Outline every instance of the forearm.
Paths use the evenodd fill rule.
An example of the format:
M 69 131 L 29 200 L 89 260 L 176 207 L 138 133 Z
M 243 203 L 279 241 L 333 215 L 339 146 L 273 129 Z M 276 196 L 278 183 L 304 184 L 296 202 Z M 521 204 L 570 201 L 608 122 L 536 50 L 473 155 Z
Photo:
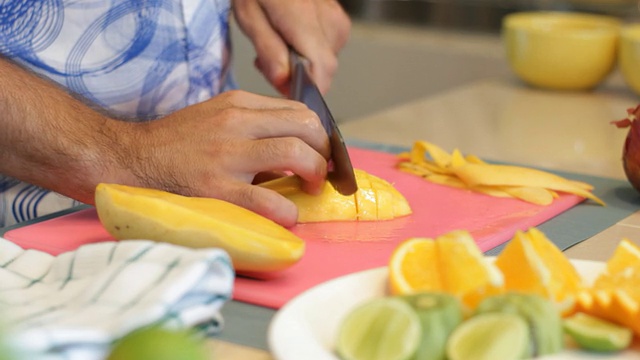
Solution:
M 95 185 L 105 179 L 122 177 L 117 150 L 119 121 L 114 120 L 95 111 L 50 82 L 40 78 L 1 58 L 0 61 L 0 173 L 53 190 L 84 202 L 92 203 Z

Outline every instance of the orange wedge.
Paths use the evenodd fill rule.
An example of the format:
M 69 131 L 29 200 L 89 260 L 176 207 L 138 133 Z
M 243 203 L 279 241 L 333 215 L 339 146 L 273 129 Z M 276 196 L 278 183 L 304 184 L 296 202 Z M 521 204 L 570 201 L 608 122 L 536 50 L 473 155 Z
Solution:
M 504 278 L 499 269 L 485 257 L 471 236 L 467 231 L 457 230 L 441 236 L 437 238 L 438 256 L 444 287 L 447 292 L 457 296 L 469 307 L 474 308 L 484 297 L 501 293 L 504 287 Z
M 592 287 L 593 291 L 604 291 L 624 293 L 624 296 L 636 302 L 640 308 L 640 248 L 627 239 L 623 239 L 618 245 L 612 257 L 607 261 L 606 270 L 597 277 Z
M 458 296 L 466 306 L 473 307 L 485 296 L 502 292 L 504 284 L 502 275 L 496 266 L 485 258 L 470 234 L 465 231 L 454 231 L 434 239 L 418 238 L 411 238 L 401 243 L 394 251 L 389 262 L 389 284 L 391 293 L 403 295 L 427 291 L 443 291 Z
M 392 294 L 409 294 L 424 291 L 442 291 L 443 287 L 439 275 L 437 251 L 435 241 L 427 238 L 411 238 L 404 241 L 396 247 L 389 261 L 389 280 L 390 290 Z
M 624 272 L 628 268 L 640 268 L 640 248 L 629 240 L 625 238 L 620 241 L 612 257 L 607 262 L 607 272 L 611 274 Z
M 496 264 L 504 275 L 506 290 L 537 294 L 555 302 L 564 314 L 570 313 L 573 309 L 577 298 L 583 287 L 583 283 L 577 271 L 571 263 L 557 247 L 538 229 L 532 228 L 527 232 L 518 231 L 513 238 L 499 255 L 496 260 Z
M 623 239 L 618 245 L 613 255 L 607 262 L 606 270 L 597 277 L 592 287 L 585 293 L 581 294 L 578 304 L 581 311 L 606 319 L 631 328 L 638 337 L 640 334 L 640 248 L 627 239 Z

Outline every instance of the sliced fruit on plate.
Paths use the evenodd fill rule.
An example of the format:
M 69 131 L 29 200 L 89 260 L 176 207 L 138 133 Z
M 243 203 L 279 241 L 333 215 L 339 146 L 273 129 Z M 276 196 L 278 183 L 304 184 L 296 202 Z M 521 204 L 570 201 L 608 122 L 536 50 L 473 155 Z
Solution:
M 450 360 L 510 360 L 523 359 L 527 356 L 529 347 L 529 330 L 525 321 L 519 315 L 506 313 L 484 313 L 472 317 L 464 322 L 454 330 L 447 344 L 447 355 Z
M 619 243 L 610 259 L 607 260 L 606 271 L 611 274 L 624 272 L 629 268 L 640 268 L 640 247 L 636 245 L 627 238 L 623 238 Z
M 630 345 L 633 337 L 633 333 L 630 329 L 618 325 L 584 313 L 577 313 L 564 320 L 563 326 L 565 330 L 575 341 L 581 348 L 591 351 L 604 352 L 613 352 L 625 349 Z
M 595 280 L 591 288 L 581 292 L 578 304 L 578 310 L 629 327 L 640 337 L 640 286 L 640 248 L 627 239 L 623 239 L 616 248 L 614 253 L 607 262 L 606 268 Z
M 456 230 L 438 237 L 436 241 L 438 249 L 438 260 L 445 290 L 450 293 L 460 297 L 467 306 L 474 308 L 484 297 L 504 292 L 504 277 L 495 264 L 485 257 L 468 231 Z
M 162 191 L 114 184 L 98 184 L 95 194 L 95 204 L 100 221 L 108 232 L 117 239 L 146 239 L 197 248 L 208 247 L 220 247 L 230 255 L 235 270 L 243 272 L 271 272 L 285 269 L 297 262 L 304 255 L 305 242 L 287 229 L 266 218 L 239 206 L 220 200 L 209 198 L 186 197 Z
M 299 213 L 298 218 L 299 223 L 335 221 L 364 221 L 387 220 L 408 215 L 412 212 L 409 204 L 401 193 L 385 180 L 359 169 L 354 169 L 359 190 L 354 195 L 344 196 L 337 192 L 329 182 L 325 183 L 320 195 L 311 195 L 303 191 L 301 187 L 301 179 L 296 176 L 289 176 L 273 180 L 260 184 L 260 186 L 276 191 L 289 199 L 297 205 Z
M 463 156 L 457 148 L 450 154 L 436 145 L 426 141 L 416 141 L 409 153 L 399 154 L 399 161 L 397 166 L 400 170 L 420 176 L 433 183 L 465 189 L 486 194 L 491 196 L 516 198 L 539 205 L 549 205 L 558 195 L 556 191 L 566 192 L 590 199 L 599 204 L 605 205 L 603 201 L 592 193 L 593 186 L 583 182 L 568 179 L 551 173 L 536 169 L 519 166 L 490 164 L 471 154 Z
M 348 313 L 339 326 L 336 345 L 336 351 L 342 360 L 411 360 L 419 347 L 422 336 L 422 331 L 419 316 L 409 304 L 401 299 L 389 297 L 371 299 L 359 305 L 353 310 Z
M 463 308 L 460 302 L 455 296 L 444 293 L 426 292 L 412 295 L 402 296 L 398 298 L 408 302 L 419 315 L 423 336 L 419 347 L 413 358 L 415 360 L 442 360 L 446 359 L 446 344 L 450 335 L 454 330 L 463 320 Z
M 560 352 L 563 348 L 564 343 L 561 319 L 559 314 L 551 301 L 535 294 L 527 294 L 511 292 L 485 298 L 476 309 L 476 314 L 491 313 L 509 313 L 518 315 L 526 322 L 530 333 L 530 342 L 531 346 L 527 354 L 527 358 L 553 354 Z
M 505 290 L 536 294 L 555 302 L 560 310 L 565 314 L 571 313 L 575 306 L 576 298 L 584 286 L 582 279 L 573 265 L 556 246 L 539 229 L 532 228 L 526 232 L 517 231 L 513 239 L 509 241 L 503 250 L 497 257 L 495 263 L 505 277 Z
M 473 308 L 485 296 L 502 292 L 504 284 L 502 275 L 495 265 L 485 258 L 470 234 L 466 231 L 458 230 L 440 236 L 434 240 L 426 238 L 414 238 L 406 240 L 396 247 L 389 261 L 389 279 L 390 289 L 393 294 L 409 294 L 424 291 L 443 291 L 459 297 L 465 305 Z
M 410 294 L 423 291 L 439 291 L 443 290 L 443 286 L 439 270 L 437 248 L 434 240 L 426 238 L 410 238 L 397 246 L 392 255 L 389 262 L 389 283 L 391 294 Z

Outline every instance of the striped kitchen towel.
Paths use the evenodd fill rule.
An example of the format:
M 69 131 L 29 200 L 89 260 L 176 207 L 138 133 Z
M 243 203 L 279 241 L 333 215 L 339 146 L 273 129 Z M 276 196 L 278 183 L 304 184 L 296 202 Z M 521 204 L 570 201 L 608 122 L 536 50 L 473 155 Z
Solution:
M 195 249 L 145 240 L 113 241 L 85 245 L 74 251 L 54 256 L 35 250 L 25 250 L 5 239 L 0 238 L 0 321 L 4 323 L 4 340 L 31 359 L 103 359 L 113 342 L 133 330 L 153 324 L 174 328 L 197 327 L 213 334 L 222 329 L 221 307 L 232 295 L 234 273 L 228 254 L 219 248 Z

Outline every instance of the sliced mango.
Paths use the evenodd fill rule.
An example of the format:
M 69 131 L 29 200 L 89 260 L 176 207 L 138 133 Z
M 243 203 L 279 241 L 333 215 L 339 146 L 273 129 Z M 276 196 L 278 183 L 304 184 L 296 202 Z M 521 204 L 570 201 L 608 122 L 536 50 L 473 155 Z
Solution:
M 193 248 L 212 247 L 222 248 L 230 255 L 234 268 L 241 272 L 270 272 L 282 270 L 294 264 L 302 257 L 305 247 L 304 241 L 282 226 L 264 217 L 239 206 L 218 199 L 208 198 L 187 197 L 158 190 L 103 183 L 97 186 L 95 194 L 95 203 L 99 218 L 106 230 L 117 239 L 145 239 L 176 244 Z
M 311 195 L 301 190 L 301 179 L 296 176 L 284 177 L 260 184 L 260 186 L 276 191 L 294 202 L 298 208 L 298 223 L 337 221 L 364 221 L 387 220 L 411 214 L 411 209 L 404 196 L 387 181 L 359 169 L 355 169 L 355 174 L 358 185 L 358 191 L 353 195 L 345 196 L 337 192 L 330 183 L 326 182 L 320 195 Z

